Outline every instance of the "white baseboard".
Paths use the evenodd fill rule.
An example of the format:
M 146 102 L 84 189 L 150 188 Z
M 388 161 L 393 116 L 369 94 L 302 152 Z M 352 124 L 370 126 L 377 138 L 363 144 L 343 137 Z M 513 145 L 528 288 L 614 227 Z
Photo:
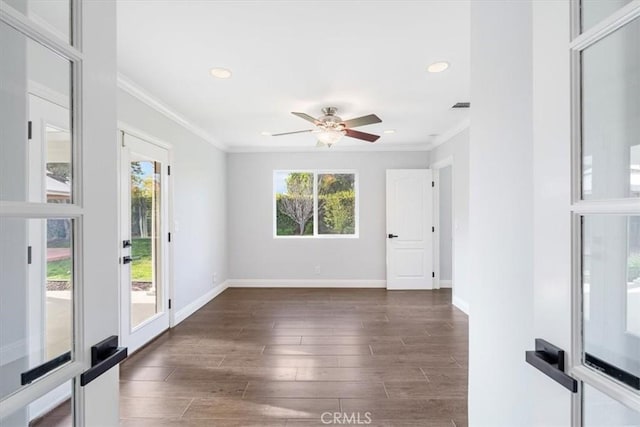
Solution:
M 303 279 L 297 280 L 287 279 L 282 280 L 266 279 L 231 279 L 227 281 L 229 287 L 258 288 L 386 288 L 386 280 L 311 280 Z
M 198 310 L 212 300 L 221 293 L 229 287 L 228 281 L 225 281 L 212 289 L 202 296 L 181 309 L 176 311 L 172 327 L 176 326 Z
M 454 295 L 452 298 L 452 304 L 466 314 L 469 315 L 469 304 L 465 301 Z
M 452 288 L 452 280 L 439 280 L 440 288 Z

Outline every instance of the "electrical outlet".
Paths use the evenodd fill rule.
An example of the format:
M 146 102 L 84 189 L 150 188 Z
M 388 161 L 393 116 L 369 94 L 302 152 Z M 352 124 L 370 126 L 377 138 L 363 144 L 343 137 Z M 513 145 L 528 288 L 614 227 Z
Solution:
M 319 265 L 316 265 L 315 268 L 315 272 L 318 276 L 320 274 L 321 270 Z
M 217 283 L 218 279 L 218 273 L 216 272 L 214 272 L 213 277 L 213 284 L 215 285 Z

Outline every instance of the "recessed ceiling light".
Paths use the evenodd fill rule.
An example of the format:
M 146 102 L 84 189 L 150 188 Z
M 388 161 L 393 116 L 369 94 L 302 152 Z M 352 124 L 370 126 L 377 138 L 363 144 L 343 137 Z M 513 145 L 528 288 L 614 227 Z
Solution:
M 215 67 L 217 68 L 212 68 L 210 71 L 211 75 L 217 78 L 222 79 L 226 79 L 230 78 L 232 74 L 231 70 L 225 68 L 221 68 Z
M 390 129 L 382 131 L 386 134 L 392 134 L 396 132 L 394 129 Z
M 443 62 L 436 62 L 428 66 L 427 71 L 431 72 L 432 73 L 437 73 L 441 72 L 445 70 L 449 67 L 449 63 L 447 62 L 441 61 Z
M 262 130 L 261 135 L 266 136 L 271 136 L 272 134 L 272 133 L 267 131 L 263 131 Z

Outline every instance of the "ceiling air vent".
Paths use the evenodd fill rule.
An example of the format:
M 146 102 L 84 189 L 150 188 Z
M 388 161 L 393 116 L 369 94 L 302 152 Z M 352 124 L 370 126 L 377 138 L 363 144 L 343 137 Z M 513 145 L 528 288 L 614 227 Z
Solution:
M 470 102 L 459 102 L 454 105 L 451 107 L 455 109 L 460 108 L 470 108 Z

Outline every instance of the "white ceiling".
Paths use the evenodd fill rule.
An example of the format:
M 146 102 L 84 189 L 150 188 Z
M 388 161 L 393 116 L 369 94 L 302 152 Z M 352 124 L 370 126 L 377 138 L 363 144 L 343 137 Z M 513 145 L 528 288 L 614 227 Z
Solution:
M 468 110 L 451 110 L 453 103 L 469 100 L 469 0 L 420 1 L 290 1 L 118 0 L 118 55 L 120 72 L 137 86 L 232 151 L 315 147 L 313 134 L 273 137 L 260 135 L 264 130 L 273 133 L 309 129 L 308 123 L 289 112 L 300 111 L 318 117 L 323 106 L 336 106 L 343 120 L 375 112 L 383 123 L 357 128 L 362 131 L 383 135 L 375 144 L 344 138 L 339 145 L 376 149 L 398 148 L 416 144 L 423 148 L 460 128 L 468 121 Z M 208 74 L 211 67 L 226 67 L 233 71 L 232 79 L 218 80 Z M 441 59 L 450 62 L 450 69 L 438 74 L 426 73 L 426 66 Z M 396 129 L 396 134 L 382 134 L 385 129 Z

